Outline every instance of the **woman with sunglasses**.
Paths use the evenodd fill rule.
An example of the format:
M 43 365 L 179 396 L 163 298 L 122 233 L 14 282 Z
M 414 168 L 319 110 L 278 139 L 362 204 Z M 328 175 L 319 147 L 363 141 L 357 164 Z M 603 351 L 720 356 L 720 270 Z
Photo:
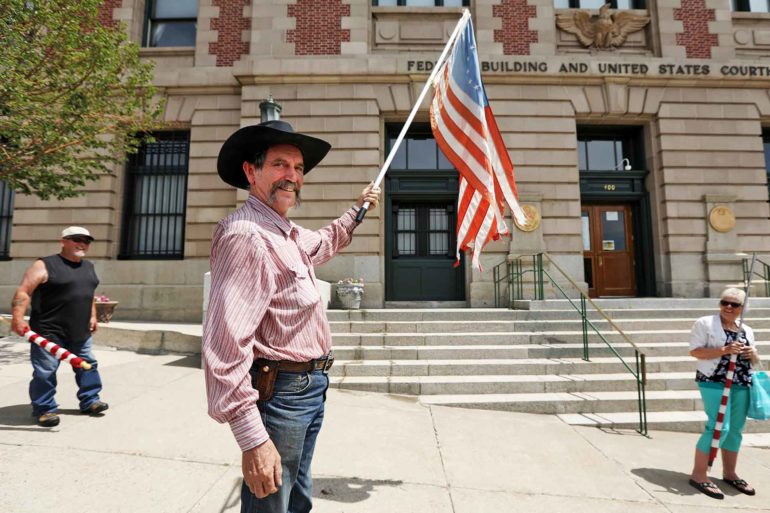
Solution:
M 755 490 L 747 482 L 739 477 L 735 471 L 749 404 L 749 388 L 752 383 L 752 365 L 758 363 L 759 358 L 754 342 L 753 330 L 739 321 L 746 297 L 745 291 L 729 287 L 721 293 L 718 314 L 702 317 L 695 322 L 691 331 L 690 344 L 690 355 L 698 359 L 696 378 L 708 419 L 703 433 L 697 443 L 693 470 L 689 483 L 707 496 L 717 499 L 723 499 L 724 495 L 717 485 L 710 480 L 707 475 L 709 454 L 731 355 L 739 355 L 736 365 L 719 445 L 721 450 L 724 483 L 747 495 L 755 495 Z

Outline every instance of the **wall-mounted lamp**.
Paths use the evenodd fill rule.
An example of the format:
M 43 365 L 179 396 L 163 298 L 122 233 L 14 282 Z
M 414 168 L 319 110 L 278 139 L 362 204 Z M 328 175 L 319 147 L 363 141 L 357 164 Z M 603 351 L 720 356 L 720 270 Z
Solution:
M 618 163 L 614 169 L 617 170 L 622 166 L 625 171 L 629 171 L 633 168 L 632 167 L 628 158 L 623 158 L 620 163 Z
M 280 119 L 280 114 L 282 109 L 281 105 L 273 100 L 272 95 L 269 95 L 268 99 L 260 103 L 259 105 L 261 116 L 261 122 L 263 122 Z

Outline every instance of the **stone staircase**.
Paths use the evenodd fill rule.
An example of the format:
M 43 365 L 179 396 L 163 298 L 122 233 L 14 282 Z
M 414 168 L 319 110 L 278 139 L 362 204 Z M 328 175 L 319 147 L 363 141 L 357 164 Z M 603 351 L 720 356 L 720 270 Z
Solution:
M 425 404 L 555 414 L 568 423 L 613 428 L 638 428 L 638 403 L 635 379 L 589 327 L 590 362 L 584 361 L 580 318 L 565 299 L 517 303 L 518 310 L 492 309 L 396 309 L 346 311 L 330 310 L 328 314 L 334 338 L 335 364 L 330 374 L 333 388 L 415 395 Z M 647 381 L 646 394 L 649 429 L 701 431 L 705 416 L 694 379 L 696 361 L 688 355 L 689 330 L 697 317 L 716 313 L 716 299 L 634 298 L 595 301 L 647 356 Z M 754 329 L 763 360 L 770 363 L 770 298 L 755 298 L 745 318 Z M 589 317 L 633 369 L 635 351 L 594 311 Z M 770 432 L 770 423 L 749 421 L 746 432 Z

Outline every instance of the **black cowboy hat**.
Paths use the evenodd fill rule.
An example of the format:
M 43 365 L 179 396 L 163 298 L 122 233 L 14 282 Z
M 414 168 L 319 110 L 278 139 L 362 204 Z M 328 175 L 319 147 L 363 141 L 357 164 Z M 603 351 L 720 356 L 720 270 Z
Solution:
M 277 144 L 289 144 L 298 148 L 302 152 L 304 163 L 304 173 L 306 174 L 322 160 L 331 148 L 329 143 L 320 139 L 296 132 L 289 123 L 281 120 L 272 120 L 266 122 L 241 128 L 230 136 L 223 145 L 219 153 L 217 164 L 218 173 L 225 182 L 235 187 L 249 190 L 249 184 L 242 167 L 245 161 L 252 161 L 257 153 Z

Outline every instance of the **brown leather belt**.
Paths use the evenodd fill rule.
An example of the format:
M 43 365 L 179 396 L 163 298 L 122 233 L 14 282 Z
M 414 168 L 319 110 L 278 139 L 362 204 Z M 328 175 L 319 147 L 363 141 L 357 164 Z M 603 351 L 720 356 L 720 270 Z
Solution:
M 271 368 L 276 368 L 280 372 L 310 372 L 316 370 L 322 370 L 327 373 L 332 366 L 334 361 L 333 355 L 329 354 L 327 356 L 305 362 L 300 362 L 284 360 L 276 361 L 272 360 L 260 359 L 255 360 L 255 364 L 256 368 L 269 367 L 263 372 L 267 372 Z

